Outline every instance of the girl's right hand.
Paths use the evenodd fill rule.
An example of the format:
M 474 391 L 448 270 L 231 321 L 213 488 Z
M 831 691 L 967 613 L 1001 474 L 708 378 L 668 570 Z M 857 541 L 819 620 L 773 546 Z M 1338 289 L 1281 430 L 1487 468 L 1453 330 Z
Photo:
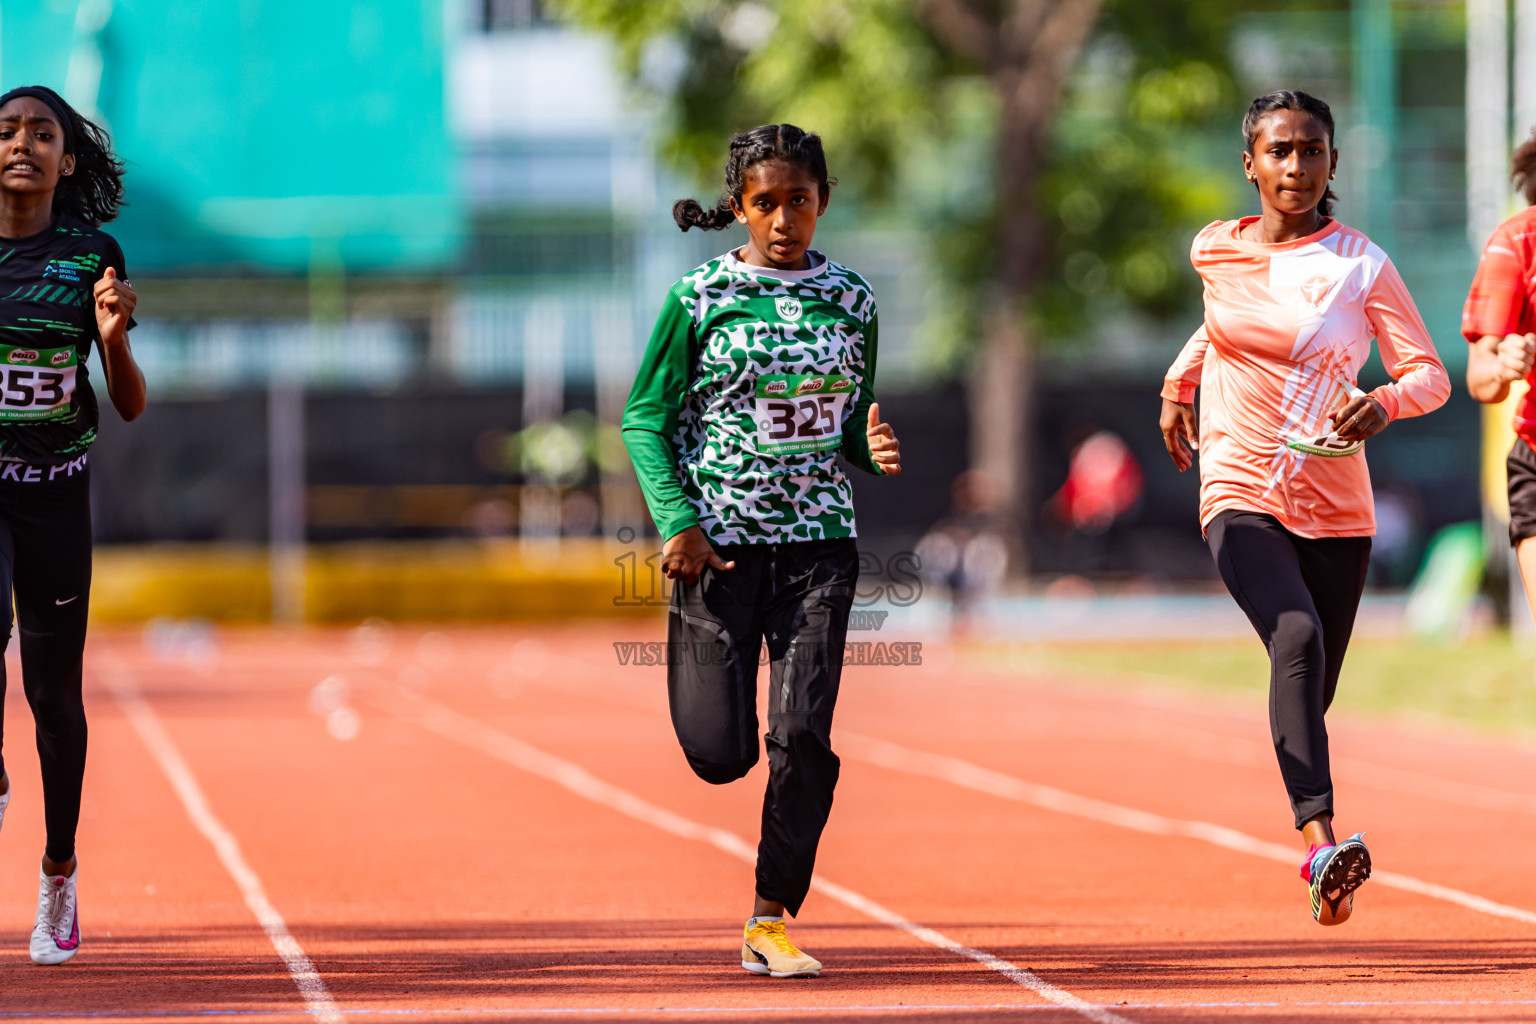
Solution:
M 725 562 L 715 551 L 700 527 L 695 524 L 667 539 L 663 546 L 662 570 L 667 577 L 688 584 L 696 583 L 706 565 L 721 570 L 734 569 L 735 561 Z
M 1536 334 L 1508 334 L 1498 344 L 1496 350 L 1499 367 L 1498 379 L 1504 383 L 1511 383 L 1525 378 L 1531 371 L 1536 360 Z
M 1194 405 L 1190 403 L 1181 403 L 1163 399 L 1160 417 L 1160 424 L 1169 456 L 1182 474 L 1193 464 L 1193 452 L 1198 450 L 1198 426 Z

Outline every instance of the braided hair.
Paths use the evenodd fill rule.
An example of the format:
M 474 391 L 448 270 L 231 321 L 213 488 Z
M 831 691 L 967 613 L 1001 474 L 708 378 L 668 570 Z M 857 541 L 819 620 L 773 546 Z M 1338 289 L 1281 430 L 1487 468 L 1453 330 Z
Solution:
M 718 231 L 736 222 L 730 201 L 740 203 L 747 170 L 758 163 L 778 159 L 800 166 L 817 180 L 821 195 L 826 196 L 836 181 L 828 177 L 826 160 L 820 136 L 789 124 L 774 124 L 760 126 L 732 138 L 725 174 L 725 189 L 714 208 L 707 210 L 694 198 L 678 200 L 673 207 L 674 220 L 684 233 L 692 227 Z
M 94 227 L 115 219 L 123 202 L 123 162 L 113 153 L 109 134 L 69 105 L 56 91 L 43 86 L 27 86 L 0 96 L 0 106 L 15 96 L 30 95 L 46 103 L 65 122 L 61 126 L 67 152 L 75 156 L 74 173 L 59 178 L 51 207 L 55 215 L 65 214 Z
M 1259 133 L 1259 125 L 1265 115 L 1278 110 L 1287 110 L 1307 113 L 1317 118 L 1325 126 L 1329 149 L 1334 149 L 1335 125 L 1329 104 L 1301 90 L 1279 90 L 1258 97 L 1253 100 L 1242 122 L 1242 132 L 1246 151 L 1252 155 Z M 1339 198 L 1329 186 L 1318 206 L 1318 211 L 1323 216 L 1331 216 L 1333 205 Z
M 1517 148 L 1512 156 L 1512 164 L 1511 178 L 1516 190 L 1523 194 L 1528 204 L 1536 205 L 1536 131 L 1533 131 L 1532 137 Z

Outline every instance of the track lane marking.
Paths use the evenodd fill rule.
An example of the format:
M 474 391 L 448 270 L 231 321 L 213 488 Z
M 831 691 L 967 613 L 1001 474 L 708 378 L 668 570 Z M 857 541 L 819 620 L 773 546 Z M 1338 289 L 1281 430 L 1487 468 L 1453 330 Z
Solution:
M 1364 759 L 1334 756 L 1329 759 L 1335 776 L 1356 785 L 1421 799 L 1434 799 L 1461 806 L 1499 812 L 1516 812 L 1536 815 L 1536 794 L 1471 783 Z M 1130 740 L 1160 752 L 1194 759 L 1257 769 L 1271 769 L 1275 762 L 1273 745 L 1244 737 L 1159 722 L 1155 728 L 1135 726 L 1106 735 L 1104 730 L 1084 726 L 1078 734 L 1082 739 L 1112 742 Z
M 1086 671 L 1097 694 L 1114 694 L 1115 700 L 1171 715 L 1186 714 L 1195 704 L 1183 681 L 1157 674 L 1116 672 L 1108 674 L 1061 665 L 1049 666 L 1050 675 L 1027 675 L 1041 666 L 1024 666 L 1006 670 L 984 667 L 985 679 L 963 676 L 970 689 L 1020 696 L 1020 672 L 1025 673 L 1024 685 L 1049 692 L 1054 696 L 1071 698 L 1073 710 L 1066 714 L 1096 713 L 1095 708 L 1069 687 Z M 1355 784 L 1418 798 L 1426 798 L 1498 812 L 1536 813 L 1536 794 L 1498 788 L 1361 759 L 1334 756 L 1331 760 L 1335 775 Z M 1158 732 L 1177 732 L 1203 741 L 1201 746 L 1183 747 L 1162 742 L 1160 737 L 1138 728 L 1125 732 L 1123 738 L 1192 758 L 1257 767 L 1274 763 L 1272 746 L 1231 733 L 1160 723 Z M 1418 731 L 1408 726 L 1377 723 L 1378 732 L 1393 740 L 1414 739 Z M 1202 706 L 1198 709 L 1224 721 L 1249 720 L 1235 705 L 1220 711 Z M 1476 747 L 1475 741 L 1441 733 L 1429 736 L 1432 741 Z M 1127 691 L 1106 679 L 1146 683 L 1156 688 L 1156 693 L 1141 689 Z M 1228 749 L 1225 754 L 1212 754 L 1204 744 L 1214 740 Z M 1085 738 L 1103 738 L 1102 731 L 1085 734 Z M 1250 750 L 1240 750 L 1237 745 L 1253 745 Z
M 1527 793 L 1468 782 L 1364 759 L 1331 757 L 1334 775 L 1356 785 L 1422 799 L 1426 798 L 1482 810 L 1536 815 L 1536 793 Z M 1274 765 L 1273 746 L 1243 736 L 1160 723 L 1156 731 L 1134 728 L 1109 738 L 1130 740 L 1160 751 L 1196 759 L 1256 768 Z M 588 674 L 598 667 L 584 657 L 550 655 L 551 666 Z M 1143 693 L 1127 695 L 1126 700 L 1170 714 L 1177 709 L 1167 701 Z M 656 708 L 653 702 L 603 691 L 604 699 L 651 711 Z M 969 687 L 1016 695 L 1020 692 L 1015 684 L 970 681 Z M 1160 734 L 1175 732 L 1200 742 L 1192 746 L 1165 742 Z M 1103 729 L 1083 728 L 1082 739 L 1104 741 Z M 1077 697 L 1057 684 L 1049 687 L 1058 696 Z M 1081 715 L 1085 706 L 1076 702 L 1068 715 Z M 1155 677 L 1164 688 L 1171 682 L 1165 677 Z M 1392 733 L 1395 738 L 1411 738 L 1412 733 Z M 1037 681 L 1029 685 L 1045 687 Z
M 1292 865 L 1298 863 L 1290 848 L 1211 823 L 1172 819 L 1031 783 L 966 762 L 950 759 L 965 767 L 962 774 L 1002 783 L 1004 788 L 1022 787 L 1045 800 L 1036 806 L 1087 817 L 1150 834 L 1183 836 Z M 1489 810 L 1536 811 L 1536 796 L 1471 784 L 1367 761 L 1344 758 L 1338 762 L 1354 770 L 1377 775 L 1375 780 L 1356 778 L 1356 783 L 1397 790 L 1380 777 L 1393 774 L 1441 790 L 1428 795 L 1474 804 Z M 1373 870 L 1371 879 L 1391 887 L 1459 905 L 1467 909 L 1536 925 L 1536 913 L 1460 890 L 1399 873 Z M 882 745 L 885 741 L 839 728 L 839 747 L 848 738 Z M 978 790 L 1021 802 L 1035 803 L 1015 792 L 998 793 L 982 785 Z M 582 660 L 567 657 L 551 659 L 585 671 L 592 667 Z M 1187 730 L 1233 742 L 1255 742 L 1218 733 Z M 918 756 L 944 758 L 891 744 L 893 748 Z M 1164 701 L 1142 701 L 1150 706 L 1168 709 Z M 912 772 L 901 764 L 883 764 L 895 770 Z M 945 780 L 943 774 L 916 772 Z M 968 788 L 979 788 L 965 781 L 957 783 Z
M 733 832 L 692 821 L 596 776 L 579 765 L 546 752 L 431 699 L 402 688 L 370 693 L 372 700 L 389 713 L 526 772 L 555 783 L 584 798 L 676 836 L 706 843 L 751 865 L 756 863 L 756 848 Z M 849 888 L 818 877 L 812 880 L 812 888 L 851 908 L 927 944 L 973 960 L 1053 1004 L 1076 1012 L 1098 1024 L 1132 1024 L 1125 1017 L 1085 1000 L 993 954 L 967 946 L 935 930 L 919 925 Z
M 1004 799 L 1149 834 L 1188 838 L 1292 865 L 1298 864 L 1292 848 L 1212 823 L 1171 818 L 1031 782 L 949 756 L 916 750 L 882 739 L 843 729 L 838 731 L 839 748 L 845 756 L 894 771 L 931 778 Z M 1474 911 L 1536 925 L 1536 913 L 1408 875 L 1372 869 L 1372 882 L 1455 904 Z
M 1536 795 L 1466 782 L 1372 761 L 1347 757 L 1331 757 L 1330 762 L 1335 776 L 1356 785 L 1421 799 L 1431 799 L 1487 811 L 1536 814 Z M 1155 729 L 1130 729 L 1123 736 L 1153 749 L 1190 758 L 1259 769 L 1274 766 L 1273 746 L 1256 740 L 1181 726 L 1160 723 Z
M 310 959 L 288 929 L 286 922 L 269 900 L 259 877 L 245 860 L 236 838 L 214 814 L 193 772 L 142 694 L 132 673 L 115 658 L 110 658 L 98 673 L 179 798 L 190 822 L 211 844 L 221 864 L 235 882 L 245 902 L 265 932 L 305 1002 L 307 1012 L 322 1024 L 343 1024 L 345 1017 Z

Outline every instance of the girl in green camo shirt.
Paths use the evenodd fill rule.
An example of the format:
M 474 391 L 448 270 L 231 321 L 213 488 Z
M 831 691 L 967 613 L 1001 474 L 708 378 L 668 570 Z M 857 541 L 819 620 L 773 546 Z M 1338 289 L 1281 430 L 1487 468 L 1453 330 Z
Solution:
M 744 932 L 742 967 L 772 977 L 815 976 L 822 964 L 798 950 L 784 932 L 784 913 L 796 914 L 806 896 L 840 768 L 829 735 L 858 568 L 851 490 L 836 455 L 869 473 L 892 477 L 900 472 L 899 444 L 873 398 L 878 322 L 871 288 L 862 277 L 809 248 L 832 187 L 820 138 L 787 124 L 762 126 L 731 140 L 724 196 L 711 211 L 690 198 L 673 206 L 679 228 L 721 229 L 737 221 L 748 228 L 749 242 L 691 271 L 670 290 L 658 317 L 623 418 L 623 434 L 663 543 L 663 569 L 674 584 L 669 621 L 669 652 L 668 685 L 672 721 L 688 762 L 701 779 L 720 785 L 743 777 L 759 760 L 755 693 L 759 650 L 766 639 L 771 659 L 768 746 L 769 770 L 756 872 L 755 906 Z

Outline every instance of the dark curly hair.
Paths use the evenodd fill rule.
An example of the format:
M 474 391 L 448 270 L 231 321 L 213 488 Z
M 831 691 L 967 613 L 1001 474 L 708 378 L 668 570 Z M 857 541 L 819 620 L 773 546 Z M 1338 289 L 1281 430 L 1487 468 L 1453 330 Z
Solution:
M 1511 165 L 1511 179 L 1517 191 L 1523 194 L 1528 204 L 1536 205 L 1536 129 L 1532 136 L 1516 149 L 1512 156 Z
M 678 200 L 673 207 L 674 220 L 683 232 L 694 226 L 707 230 L 720 230 L 735 222 L 731 206 L 731 199 L 740 202 L 747 170 L 756 164 L 775 159 L 783 160 L 800 166 L 816 179 L 824 197 L 837 182 L 828 176 L 826 159 L 820 137 L 790 124 L 773 124 L 760 126 L 732 138 L 725 174 L 725 190 L 714 208 L 707 210 L 694 198 Z
M 1329 105 L 1324 101 L 1301 90 L 1279 90 L 1258 97 L 1253 100 L 1242 122 L 1242 131 L 1245 149 L 1251 155 L 1258 138 L 1258 127 L 1264 116 L 1278 110 L 1288 110 L 1306 113 L 1315 117 L 1325 126 L 1330 150 L 1334 148 L 1335 124 Z M 1338 198 L 1330 186 L 1317 207 L 1322 216 L 1331 216 L 1333 207 Z
M 94 227 L 114 220 L 123 203 L 123 185 L 124 163 L 113 153 L 110 136 L 106 131 L 78 112 L 55 91 L 43 86 L 28 87 L 46 93 L 51 99 L 50 105 L 68 120 L 64 134 L 69 152 L 76 156 L 73 174 L 60 177 L 52 204 L 53 213 L 67 215 Z

